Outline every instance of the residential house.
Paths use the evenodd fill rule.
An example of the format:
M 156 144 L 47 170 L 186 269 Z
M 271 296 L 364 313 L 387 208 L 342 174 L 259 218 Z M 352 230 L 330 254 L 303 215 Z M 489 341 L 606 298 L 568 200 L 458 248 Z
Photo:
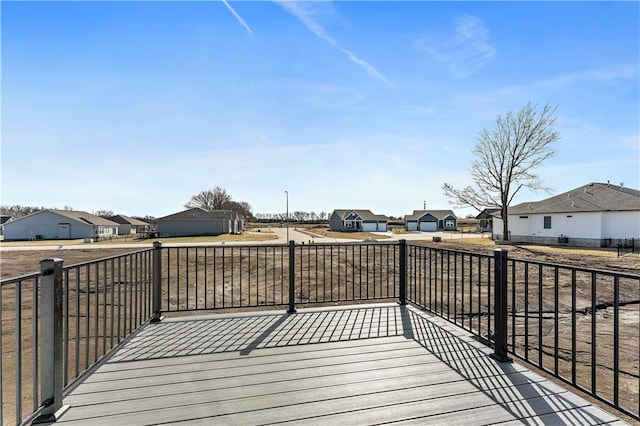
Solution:
M 11 220 L 11 216 L 7 215 L 0 215 L 0 235 L 3 235 L 4 231 L 4 227 L 3 225 L 10 220 Z
M 118 235 L 144 234 L 150 230 L 150 225 L 143 221 L 124 215 L 120 214 L 109 218 L 111 220 L 119 224 L 118 229 Z
M 508 213 L 508 228 L 511 241 L 520 243 L 561 244 L 572 246 L 595 247 L 611 245 L 612 240 L 635 238 L 640 238 L 640 191 L 607 183 L 590 183 L 575 189 L 540 201 L 523 203 L 510 207 Z M 503 222 L 497 215 L 494 219 L 493 239 L 503 239 Z
M 357 209 L 340 209 L 333 211 L 329 219 L 330 230 L 335 231 L 351 231 L 374 232 L 386 232 L 388 227 L 388 218 L 383 215 L 376 215 L 369 210 Z
M 198 208 L 193 208 L 163 217 L 157 219 L 156 229 L 159 236 L 183 236 L 206 235 L 237 234 L 241 233 L 244 229 L 244 220 L 237 212 L 230 210 L 216 210 L 208 211 Z
M 117 235 L 118 224 L 110 220 L 82 211 L 46 209 L 8 222 L 3 225 L 6 240 L 64 239 L 95 238 L 105 238 Z
M 457 216 L 450 210 L 414 210 L 412 215 L 405 215 L 404 222 L 405 230 L 410 231 L 433 232 L 440 231 L 453 230 L 457 230 Z
M 500 211 L 500 207 L 489 207 L 491 208 L 486 208 L 481 211 L 476 217 L 479 221 L 478 230 L 481 232 L 492 232 L 493 228 L 493 218 L 495 214 L 499 215 Z

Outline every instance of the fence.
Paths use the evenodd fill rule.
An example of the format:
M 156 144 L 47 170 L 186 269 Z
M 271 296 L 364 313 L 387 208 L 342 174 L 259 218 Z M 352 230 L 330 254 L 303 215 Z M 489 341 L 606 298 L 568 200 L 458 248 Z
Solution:
M 619 239 L 616 244 L 617 252 L 617 256 L 620 257 L 625 256 L 640 257 L 640 251 L 636 250 L 636 241 L 633 237 L 629 239 Z
M 409 301 L 466 329 L 494 348 L 496 359 L 505 360 L 511 355 L 529 363 L 637 419 L 640 412 L 640 362 L 638 358 L 640 351 L 640 275 L 573 267 L 565 265 L 511 259 L 507 259 L 505 251 L 497 251 L 494 256 L 409 245 L 408 249 L 407 290 Z
M 298 305 L 379 300 L 409 301 L 464 328 L 492 347 L 497 360 L 508 361 L 509 354 L 532 364 L 637 418 L 640 411 L 638 396 L 640 381 L 638 374 L 640 276 L 507 258 L 505 249 L 496 251 L 493 256 L 399 242 L 379 243 L 238 246 L 164 247 L 157 243 L 151 249 L 70 266 L 56 260 L 43 261 L 40 273 L 1 281 L 2 357 L 0 367 L 2 414 L 4 423 L 26 423 L 38 416 L 50 416 L 61 408 L 62 397 L 96 368 L 145 323 L 161 319 L 162 313 L 245 308 L 251 309 L 279 307 L 293 313 Z
M 60 407 L 61 391 L 68 392 L 80 381 L 89 374 L 121 343 L 134 333 L 151 316 L 151 269 L 152 249 L 64 267 L 60 259 L 51 259 L 41 262 L 41 272 L 2 281 L 0 294 L 2 329 L 0 368 L 0 416 L 2 424 L 27 423 L 38 416 L 50 416 Z

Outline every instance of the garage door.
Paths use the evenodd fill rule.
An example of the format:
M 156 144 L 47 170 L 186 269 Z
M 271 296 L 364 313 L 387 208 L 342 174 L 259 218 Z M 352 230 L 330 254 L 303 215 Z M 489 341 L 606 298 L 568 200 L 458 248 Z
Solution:
M 409 222 L 407 222 L 407 230 L 410 231 L 417 231 L 417 222 L 413 221 Z
M 363 222 L 363 231 L 368 232 L 375 232 L 377 231 L 377 227 L 375 222 Z
M 420 231 L 427 232 L 433 232 L 437 231 L 437 222 L 420 222 L 419 227 L 420 225 Z

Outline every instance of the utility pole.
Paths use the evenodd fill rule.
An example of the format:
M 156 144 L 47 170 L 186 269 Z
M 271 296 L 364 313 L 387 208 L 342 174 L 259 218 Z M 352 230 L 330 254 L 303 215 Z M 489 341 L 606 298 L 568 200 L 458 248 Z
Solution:
M 288 192 L 289 191 L 285 190 L 286 198 L 286 216 L 285 220 L 286 222 L 286 226 L 287 244 L 289 241 L 289 228 L 288 221 L 289 217 L 288 200 Z

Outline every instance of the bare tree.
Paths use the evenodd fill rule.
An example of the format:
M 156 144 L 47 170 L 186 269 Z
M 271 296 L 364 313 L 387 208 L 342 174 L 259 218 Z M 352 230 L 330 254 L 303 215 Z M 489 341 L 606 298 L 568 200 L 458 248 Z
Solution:
M 109 218 L 115 216 L 114 212 L 110 210 L 98 210 L 93 212 L 93 213 L 95 216 L 99 216 L 105 218 Z
M 253 219 L 252 208 L 250 204 L 246 202 L 242 202 L 234 201 L 224 188 L 216 187 L 210 190 L 206 190 L 202 191 L 196 195 L 192 196 L 190 200 L 183 206 L 186 208 L 200 208 L 207 211 L 218 210 L 232 210 L 243 216 L 248 220 Z
M 483 129 L 478 136 L 478 141 L 473 151 L 476 159 L 472 163 L 470 175 L 475 185 L 457 189 L 445 182 L 442 187 L 445 196 L 449 197 L 456 206 L 470 206 L 479 211 L 486 207 L 493 206 L 499 207 L 503 224 L 503 239 L 508 240 L 508 207 L 517 193 L 524 187 L 535 191 L 542 190 L 550 193 L 550 188 L 544 186 L 534 169 L 556 153 L 551 145 L 560 138 L 559 133 L 554 130 L 556 119 L 554 115 L 557 108 L 546 105 L 540 110 L 529 102 L 516 113 L 510 111 L 504 116 L 498 116 L 493 130 Z
M 228 204 L 232 199 L 230 195 L 222 188 L 216 187 L 210 190 L 206 190 L 202 191 L 196 195 L 192 196 L 190 200 L 183 206 L 186 208 L 200 208 L 208 211 L 215 210 L 225 209 Z

